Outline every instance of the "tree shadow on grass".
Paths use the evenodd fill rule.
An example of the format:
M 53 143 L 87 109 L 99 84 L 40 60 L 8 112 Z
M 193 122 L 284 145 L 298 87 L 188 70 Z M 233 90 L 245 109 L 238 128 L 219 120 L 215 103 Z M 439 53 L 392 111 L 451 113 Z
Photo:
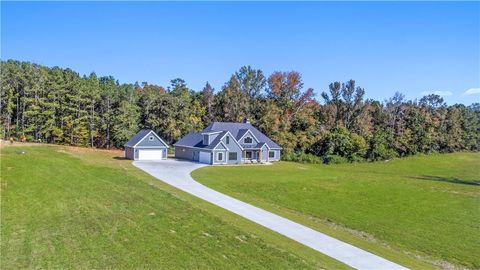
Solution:
M 117 157 L 113 157 L 113 159 L 118 160 L 127 160 L 127 158 L 120 156 L 115 156 Z
M 452 183 L 457 184 L 469 185 L 476 186 L 480 186 L 480 180 L 465 180 L 453 177 L 444 177 L 438 176 L 424 175 L 422 176 L 411 177 L 409 178 L 424 180 L 436 181 Z

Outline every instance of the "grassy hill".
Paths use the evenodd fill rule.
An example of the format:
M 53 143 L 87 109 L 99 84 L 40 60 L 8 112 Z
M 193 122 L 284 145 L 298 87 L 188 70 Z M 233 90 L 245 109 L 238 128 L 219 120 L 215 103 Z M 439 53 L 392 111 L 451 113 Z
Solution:
M 312 268 L 345 269 L 345 265 L 215 206 L 202 201 L 164 184 L 133 167 L 131 162 L 120 158 L 123 154 L 119 151 L 105 151 L 56 146 L 30 146 L 23 144 L 1 147 L 1 269 L 65 268 L 84 269 L 100 268 L 119 269 L 144 268 L 157 269 L 188 268 L 230 269 L 235 268 L 308 269 Z
M 415 258 L 435 264 L 443 268 L 449 268 L 458 265 L 474 268 L 480 268 L 480 184 L 480 153 L 455 153 L 453 154 L 419 156 L 385 162 L 336 165 L 314 165 L 282 162 L 269 166 L 252 166 L 206 167 L 193 172 L 194 178 L 212 188 L 301 223 L 413 268 L 425 268 L 412 262 Z

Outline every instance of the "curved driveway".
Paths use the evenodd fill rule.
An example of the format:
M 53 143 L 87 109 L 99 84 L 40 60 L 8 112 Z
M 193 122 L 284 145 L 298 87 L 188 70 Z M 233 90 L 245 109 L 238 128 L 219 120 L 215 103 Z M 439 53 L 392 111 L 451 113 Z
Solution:
M 357 269 L 408 269 L 404 267 L 373 254 L 331 237 L 285 218 L 246 203 L 211 189 L 193 180 L 190 175 L 191 171 L 207 165 L 192 162 L 170 159 L 161 161 L 137 161 L 133 162 L 134 165 L 160 180 L 193 195 L 232 212 L 294 240 L 316 250 L 350 266 Z

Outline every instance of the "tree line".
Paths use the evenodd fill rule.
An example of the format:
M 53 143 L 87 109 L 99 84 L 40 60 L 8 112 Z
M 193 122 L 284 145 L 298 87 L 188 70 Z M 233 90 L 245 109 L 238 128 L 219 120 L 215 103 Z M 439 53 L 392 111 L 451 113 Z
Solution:
M 257 127 L 284 148 L 284 159 L 331 163 L 367 160 L 381 160 L 423 153 L 459 151 L 463 150 L 476 151 L 480 150 L 480 104 L 476 103 L 469 106 L 458 104 L 448 106 L 439 95 L 427 95 L 418 100 L 406 100 L 400 92 L 383 102 L 364 98 L 365 91 L 352 80 L 345 82 L 332 82 L 317 101 L 313 88 L 304 89 L 301 74 L 297 72 L 275 72 L 266 77 L 262 71 L 248 66 L 240 67 L 217 92 L 208 82 L 200 92 L 189 88 L 184 80 L 176 78 L 166 87 L 147 83 L 121 84 L 111 76 L 99 77 L 94 73 L 82 76 L 69 68 L 47 67 L 32 63 L 13 60 L 1 61 L 1 97 L 0 108 L 1 128 L 0 133 L 2 138 L 23 138 L 29 141 L 108 148 L 121 148 L 124 143 L 141 128 L 152 128 L 169 143 L 173 143 L 186 134 L 200 130 L 213 121 L 228 121 L 239 122 L 247 118 Z

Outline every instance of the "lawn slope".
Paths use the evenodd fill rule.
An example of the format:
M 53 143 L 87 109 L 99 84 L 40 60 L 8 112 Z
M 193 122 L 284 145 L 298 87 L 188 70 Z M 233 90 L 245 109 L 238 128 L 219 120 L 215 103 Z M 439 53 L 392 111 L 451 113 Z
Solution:
M 383 162 L 339 165 L 314 165 L 282 162 L 269 166 L 254 166 L 206 167 L 193 172 L 194 178 L 214 189 L 297 221 L 311 227 L 408 266 L 423 268 L 415 263 L 416 257 L 445 268 L 457 265 L 480 269 L 479 251 L 480 246 L 480 153 L 455 153 L 451 154 L 420 156 Z
M 167 186 L 131 166 L 131 162 L 115 158 L 121 152 L 98 151 L 56 146 L 20 146 L 1 147 L 1 269 L 67 268 L 84 269 L 120 269 L 145 268 L 149 269 L 206 268 L 226 269 L 237 268 L 264 268 L 283 269 L 314 268 L 345 269 L 346 266 L 251 223 Z

